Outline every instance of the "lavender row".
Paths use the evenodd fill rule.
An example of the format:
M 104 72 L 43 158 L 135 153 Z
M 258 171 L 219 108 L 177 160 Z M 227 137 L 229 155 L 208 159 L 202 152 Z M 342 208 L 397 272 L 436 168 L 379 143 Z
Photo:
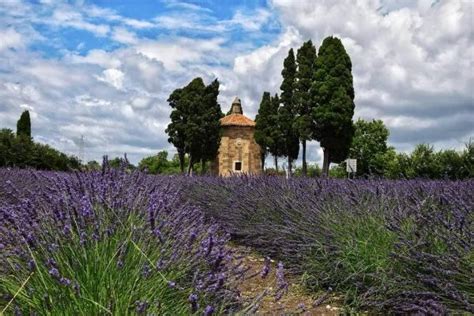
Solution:
M 345 294 L 347 307 L 358 310 L 374 309 L 385 312 L 440 314 L 451 312 L 474 312 L 474 180 L 453 182 L 449 181 L 356 181 L 305 179 L 285 179 L 278 177 L 242 177 L 229 179 L 201 178 L 189 181 L 187 191 L 189 201 L 201 207 L 210 218 L 217 219 L 236 241 L 255 248 L 263 254 L 284 260 L 293 272 L 304 277 L 303 280 L 309 289 L 324 290 L 332 289 Z

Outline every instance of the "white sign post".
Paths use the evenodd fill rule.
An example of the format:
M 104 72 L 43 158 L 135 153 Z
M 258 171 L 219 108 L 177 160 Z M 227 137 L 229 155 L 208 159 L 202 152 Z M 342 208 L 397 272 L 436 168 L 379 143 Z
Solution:
M 348 177 L 350 177 L 350 174 L 355 174 L 357 170 L 357 159 L 346 159 L 346 172 L 348 173 Z

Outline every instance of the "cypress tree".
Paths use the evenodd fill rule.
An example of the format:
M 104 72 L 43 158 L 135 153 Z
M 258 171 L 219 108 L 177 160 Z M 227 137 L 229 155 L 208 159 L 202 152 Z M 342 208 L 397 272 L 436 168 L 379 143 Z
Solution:
M 205 171 L 205 163 L 214 159 L 217 155 L 220 143 L 221 136 L 220 129 L 220 120 L 223 116 L 220 105 L 217 100 L 220 83 L 216 78 L 212 83 L 205 87 L 203 99 L 203 107 L 201 115 L 203 118 L 203 126 L 205 134 L 203 138 L 201 161 L 203 174 Z
M 261 148 L 261 154 L 262 170 L 264 170 L 264 164 L 266 156 L 270 152 L 270 148 L 273 144 L 272 133 L 272 129 L 275 128 L 274 119 L 276 113 L 273 108 L 273 105 L 271 101 L 271 97 L 269 92 L 264 92 L 261 100 L 259 108 L 258 113 L 255 120 L 256 124 L 254 137 L 256 142 L 258 143 Z
M 295 112 L 297 117 L 295 121 L 295 127 L 302 145 L 302 171 L 303 175 L 307 175 L 306 150 L 306 142 L 312 139 L 314 128 L 314 126 L 311 113 L 315 105 L 314 101 L 311 96 L 311 89 L 315 72 L 316 53 L 316 49 L 311 40 L 307 40 L 297 51 L 297 67 L 295 89 L 294 96 L 295 94 Z
M 31 138 L 31 124 L 29 112 L 28 110 L 25 110 L 21 115 L 18 121 L 17 122 L 17 136 L 21 136 L 25 137 L 29 139 Z
M 188 115 L 180 102 L 182 93 L 182 89 L 176 89 L 171 94 L 167 101 L 172 108 L 173 109 L 170 115 L 171 122 L 165 131 L 169 135 L 168 142 L 173 144 L 176 148 L 179 160 L 180 169 L 183 174 L 184 172 L 185 156 L 186 152 L 185 139 L 186 123 Z
M 270 141 L 269 151 L 274 157 L 275 168 L 278 173 L 278 157 L 285 155 L 284 150 L 284 141 L 282 137 L 283 130 L 279 120 L 280 99 L 277 93 L 272 97 L 270 97 L 270 101 L 272 114 L 270 117 L 270 132 L 269 132 L 271 143 Z
M 279 110 L 278 117 L 281 139 L 282 154 L 287 157 L 289 170 L 291 171 L 293 161 L 297 159 L 299 151 L 299 147 L 298 134 L 295 125 L 296 110 L 295 105 L 295 96 L 296 76 L 297 68 L 293 49 L 289 49 L 288 55 L 284 60 L 282 73 L 283 80 L 280 87 L 281 91 L 281 98 L 280 100 L 282 105 Z M 279 96 L 275 96 L 276 99 Z
M 324 176 L 328 175 L 330 162 L 338 163 L 347 158 L 354 131 L 352 119 L 354 112 L 354 91 L 353 87 L 352 66 L 350 58 L 346 52 L 342 43 L 337 37 L 327 37 L 323 42 L 319 50 L 316 65 L 315 79 L 312 88 L 312 96 L 314 101 L 317 105 L 312 112 L 313 118 L 316 123 L 314 136 L 319 141 L 324 152 L 323 171 Z

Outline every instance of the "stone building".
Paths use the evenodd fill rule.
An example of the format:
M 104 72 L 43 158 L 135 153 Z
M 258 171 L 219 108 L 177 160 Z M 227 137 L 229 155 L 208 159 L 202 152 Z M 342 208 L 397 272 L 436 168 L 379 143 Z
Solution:
M 236 97 L 232 104 L 230 114 L 224 117 L 220 120 L 222 131 L 222 135 L 218 155 L 213 165 L 213 170 L 215 174 L 222 176 L 227 176 L 240 173 L 253 174 L 257 174 L 261 173 L 260 146 L 256 143 L 254 138 L 255 122 L 247 117 L 243 115 L 243 113 L 240 99 Z

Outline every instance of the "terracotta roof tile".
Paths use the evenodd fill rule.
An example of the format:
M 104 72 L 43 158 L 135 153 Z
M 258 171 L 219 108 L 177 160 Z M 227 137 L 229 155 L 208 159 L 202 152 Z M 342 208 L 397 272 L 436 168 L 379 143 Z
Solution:
M 241 114 L 231 114 L 224 117 L 220 120 L 222 126 L 249 126 L 253 127 L 255 126 L 255 122 L 247 117 Z

